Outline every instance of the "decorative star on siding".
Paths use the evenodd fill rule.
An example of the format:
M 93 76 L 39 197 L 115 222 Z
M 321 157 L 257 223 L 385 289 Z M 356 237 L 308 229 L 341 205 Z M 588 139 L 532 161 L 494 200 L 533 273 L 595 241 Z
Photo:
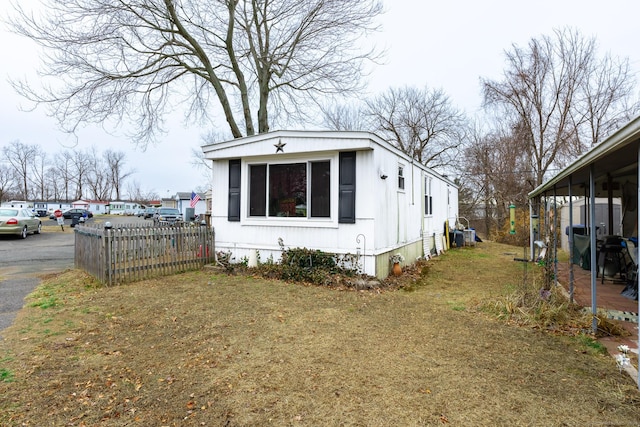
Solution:
M 284 152 L 284 147 L 286 144 L 287 143 L 282 143 L 280 139 L 279 142 L 276 144 L 273 145 L 276 147 L 276 153 L 280 152 Z

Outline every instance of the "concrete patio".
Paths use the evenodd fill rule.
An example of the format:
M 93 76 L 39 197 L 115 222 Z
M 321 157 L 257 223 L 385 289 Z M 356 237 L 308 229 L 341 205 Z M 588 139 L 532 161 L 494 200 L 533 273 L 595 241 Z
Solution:
M 599 276 L 596 281 L 596 306 L 598 310 L 606 312 L 608 318 L 614 320 L 631 334 L 625 337 L 615 336 L 606 336 L 599 339 L 602 344 L 606 346 L 610 354 L 614 356 L 619 353 L 618 345 L 627 345 L 637 358 L 638 352 L 638 301 L 621 295 L 626 283 L 620 280 L 605 276 L 604 284 Z M 591 273 L 574 264 L 573 269 L 574 280 L 573 295 L 574 302 L 579 305 L 590 309 L 592 305 L 591 298 Z M 569 293 L 569 262 L 558 262 L 558 283 Z M 638 376 L 636 367 L 626 370 L 635 380 Z

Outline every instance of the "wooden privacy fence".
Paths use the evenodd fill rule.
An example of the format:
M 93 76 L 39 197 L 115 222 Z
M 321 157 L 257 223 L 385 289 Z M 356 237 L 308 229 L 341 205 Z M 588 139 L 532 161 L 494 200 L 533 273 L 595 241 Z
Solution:
M 129 282 L 196 269 L 213 262 L 215 258 L 214 243 L 214 232 L 210 227 L 203 225 L 154 225 L 144 226 L 136 225 L 117 225 L 112 228 L 83 225 L 77 225 L 75 229 L 75 267 L 86 271 L 108 285 Z

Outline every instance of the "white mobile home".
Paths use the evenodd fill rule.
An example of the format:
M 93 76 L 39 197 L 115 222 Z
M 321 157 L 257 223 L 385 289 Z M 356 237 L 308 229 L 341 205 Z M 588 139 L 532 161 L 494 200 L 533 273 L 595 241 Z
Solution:
M 72 207 L 75 208 L 85 209 L 91 211 L 95 215 L 103 214 L 107 213 L 107 207 L 110 203 L 108 201 L 96 200 L 77 200 L 72 203 Z
M 17 200 L 12 200 L 7 202 L 3 202 L 1 206 L 3 207 L 22 208 L 33 208 L 33 203 L 25 201 Z
M 213 161 L 213 199 L 210 224 L 215 228 L 216 251 L 230 251 L 236 262 L 257 252 L 262 262 L 272 256 L 277 261 L 280 255 L 279 239 L 288 248 L 303 247 L 331 253 L 360 255 L 360 262 L 364 273 L 382 278 L 389 274 L 389 256 L 401 252 L 409 264 L 421 257 L 441 251 L 445 221 L 455 223 L 458 213 L 458 188 L 453 182 L 418 163 L 376 135 L 367 132 L 300 131 L 277 131 L 204 146 L 205 158 Z
M 111 201 L 108 205 L 108 213 L 114 215 L 133 215 L 137 210 L 143 209 L 141 205 L 137 203 L 128 201 Z

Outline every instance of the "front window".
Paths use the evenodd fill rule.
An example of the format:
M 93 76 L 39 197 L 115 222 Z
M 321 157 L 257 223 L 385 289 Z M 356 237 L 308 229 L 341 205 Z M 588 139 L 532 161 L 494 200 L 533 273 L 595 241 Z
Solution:
M 398 189 L 404 190 L 405 186 L 404 169 L 402 165 L 398 166 Z
M 250 180 L 249 184 L 250 188 L 249 201 L 249 216 L 266 216 L 266 199 L 267 165 L 251 165 L 250 168 L 249 178 Z
M 298 163 L 296 164 L 289 164 L 269 165 L 268 187 L 269 199 L 269 216 L 286 217 L 306 217 L 307 185 L 306 163 Z
M 330 163 L 327 161 L 311 162 L 311 192 L 310 196 L 311 208 L 310 217 L 330 217 L 330 194 L 331 190 L 330 181 Z
M 255 217 L 262 216 L 277 217 L 296 217 L 300 218 L 313 217 L 330 217 L 330 161 L 318 161 L 314 162 L 277 164 L 249 165 L 249 216 Z

